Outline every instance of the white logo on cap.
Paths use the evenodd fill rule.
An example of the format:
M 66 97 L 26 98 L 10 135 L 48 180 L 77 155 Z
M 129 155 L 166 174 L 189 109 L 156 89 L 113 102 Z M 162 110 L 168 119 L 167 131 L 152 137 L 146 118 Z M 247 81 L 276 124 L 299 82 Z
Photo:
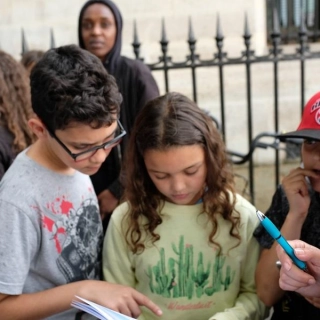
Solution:
M 318 99 L 312 106 L 310 112 L 311 113 L 320 108 L 320 99 Z
M 320 110 L 318 110 L 315 115 L 315 120 L 318 125 L 320 125 Z

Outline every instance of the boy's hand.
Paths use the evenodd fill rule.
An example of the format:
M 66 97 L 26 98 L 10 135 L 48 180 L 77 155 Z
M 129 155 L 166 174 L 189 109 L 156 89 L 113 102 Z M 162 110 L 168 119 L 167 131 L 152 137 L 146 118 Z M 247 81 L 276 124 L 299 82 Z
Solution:
M 311 170 L 300 168 L 293 169 L 283 180 L 282 184 L 288 200 L 290 208 L 290 213 L 295 215 L 297 217 L 305 218 L 307 214 L 310 203 L 310 196 L 308 190 L 308 185 L 306 177 L 313 177 L 318 178 L 318 176 Z
M 89 281 L 83 281 L 84 285 L 78 295 L 86 299 L 94 302 L 126 315 L 134 318 L 138 318 L 141 313 L 140 306 L 143 306 L 151 310 L 155 315 L 162 316 L 162 310 L 148 298 L 133 288 L 117 284 L 114 284 L 103 281 L 87 280 Z

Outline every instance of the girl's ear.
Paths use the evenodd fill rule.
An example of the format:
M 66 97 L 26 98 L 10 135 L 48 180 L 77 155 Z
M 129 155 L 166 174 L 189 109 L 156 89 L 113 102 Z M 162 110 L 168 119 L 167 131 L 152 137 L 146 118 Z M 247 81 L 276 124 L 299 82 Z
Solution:
M 44 126 L 43 122 L 36 116 L 33 117 L 29 119 L 28 124 L 33 133 L 38 137 L 36 138 L 42 138 L 47 136 L 48 134 L 48 132 L 45 125 Z

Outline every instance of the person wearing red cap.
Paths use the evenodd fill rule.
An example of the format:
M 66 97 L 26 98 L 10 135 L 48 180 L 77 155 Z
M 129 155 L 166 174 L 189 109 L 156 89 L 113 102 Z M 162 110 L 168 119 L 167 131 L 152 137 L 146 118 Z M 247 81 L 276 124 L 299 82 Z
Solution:
M 266 214 L 281 231 L 282 235 L 289 240 L 300 239 L 313 246 L 320 247 L 320 131 L 320 92 L 318 92 L 306 103 L 302 118 L 297 130 L 279 135 L 280 140 L 284 141 L 288 138 L 302 139 L 301 152 L 301 166 L 294 169 L 283 179 L 282 184 L 277 189 L 273 197 L 271 205 Z M 279 285 L 280 274 L 276 249 L 277 244 L 261 225 L 255 230 L 254 235 L 262 246 L 262 250 L 256 271 L 256 283 L 258 296 L 266 305 L 274 309 L 271 320 L 320 319 L 320 298 L 311 298 L 294 292 L 282 290 Z

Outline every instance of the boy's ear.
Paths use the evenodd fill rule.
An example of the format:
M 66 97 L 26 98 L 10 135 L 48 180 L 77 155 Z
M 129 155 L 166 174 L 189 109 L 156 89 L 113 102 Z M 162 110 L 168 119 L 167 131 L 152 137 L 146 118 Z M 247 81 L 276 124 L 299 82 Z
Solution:
M 28 124 L 33 133 L 39 138 L 41 138 L 46 137 L 48 133 L 46 127 L 40 119 L 36 116 L 29 119 Z

